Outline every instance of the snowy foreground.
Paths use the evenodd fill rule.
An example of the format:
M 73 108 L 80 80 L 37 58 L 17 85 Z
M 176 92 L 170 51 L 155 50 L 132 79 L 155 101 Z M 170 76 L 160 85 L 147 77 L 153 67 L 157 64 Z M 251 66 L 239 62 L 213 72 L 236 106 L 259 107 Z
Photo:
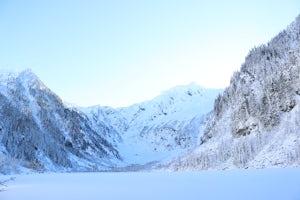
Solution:
M 133 199 L 142 200 L 167 199 L 171 200 L 180 199 L 190 200 L 229 199 L 257 200 L 261 199 L 265 200 L 269 199 L 292 200 L 300 200 L 300 168 L 294 168 L 292 169 L 280 169 L 246 170 L 212 171 L 170 173 L 166 172 L 124 173 L 81 173 L 59 174 L 40 174 L 22 175 L 16 176 L 15 180 L 9 183 L 6 191 L 0 193 L 0 200 L 69 200 L 80 200 L 85 199 L 94 200 L 126 199 L 135 200 Z M 1 179 L 10 177 L 0 176 Z

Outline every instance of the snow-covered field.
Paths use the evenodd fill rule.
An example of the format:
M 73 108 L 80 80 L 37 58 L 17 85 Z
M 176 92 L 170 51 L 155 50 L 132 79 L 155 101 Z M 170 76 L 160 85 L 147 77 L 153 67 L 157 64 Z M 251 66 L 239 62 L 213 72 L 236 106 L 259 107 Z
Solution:
M 81 173 L 59 174 L 42 174 L 18 175 L 15 180 L 9 183 L 6 191 L 0 193 L 0 200 L 73 200 L 92 199 L 99 200 L 124 199 L 133 200 L 155 200 L 166 199 L 173 200 L 177 199 L 192 200 L 227 199 L 260 200 L 274 199 L 287 200 L 300 200 L 300 168 L 284 169 L 244 170 L 213 171 L 191 172 L 180 172 L 176 173 L 168 172 L 106 173 Z M 9 178 L 1 176 L 0 179 Z

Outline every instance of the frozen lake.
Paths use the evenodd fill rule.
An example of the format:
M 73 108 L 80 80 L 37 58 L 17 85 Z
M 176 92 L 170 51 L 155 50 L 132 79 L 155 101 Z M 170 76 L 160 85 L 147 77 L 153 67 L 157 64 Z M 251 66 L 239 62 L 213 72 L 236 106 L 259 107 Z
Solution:
M 8 187 L 6 191 L 0 193 L 0 200 L 81 200 L 85 199 L 90 200 L 113 200 L 117 199 L 124 200 L 160 200 L 164 199 L 169 200 L 211 200 L 219 199 L 242 200 L 265 200 L 269 199 L 288 200 L 300 200 L 300 168 L 294 168 L 290 169 L 275 169 L 253 170 L 204 171 L 200 172 L 179 172 L 175 173 L 167 172 L 107 173 L 79 173 L 57 174 L 42 174 L 18 175 L 14 181 L 8 183 Z M 0 176 L 0 180 L 9 177 Z

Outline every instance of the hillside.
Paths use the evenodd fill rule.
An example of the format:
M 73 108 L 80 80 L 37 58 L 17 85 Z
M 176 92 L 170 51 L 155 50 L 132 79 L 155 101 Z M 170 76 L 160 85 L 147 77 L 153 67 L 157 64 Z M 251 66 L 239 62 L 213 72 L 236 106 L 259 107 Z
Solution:
M 216 100 L 214 106 L 214 111 L 205 127 L 204 135 L 199 140 L 200 145 L 192 152 L 179 158 L 170 165 L 172 169 L 216 169 L 239 168 L 261 168 L 278 166 L 282 167 L 289 166 L 300 166 L 300 160 L 300 45 L 300 16 L 298 16 L 295 21 L 288 26 L 286 30 L 282 31 L 267 44 L 255 48 L 250 51 L 239 71 L 233 74 L 230 85 Z

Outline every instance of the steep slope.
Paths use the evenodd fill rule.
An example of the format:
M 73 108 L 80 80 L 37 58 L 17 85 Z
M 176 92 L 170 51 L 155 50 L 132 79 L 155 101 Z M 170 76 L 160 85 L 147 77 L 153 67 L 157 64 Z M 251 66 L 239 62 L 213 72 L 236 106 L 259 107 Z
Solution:
M 198 136 L 201 130 L 201 123 L 206 119 L 205 115 L 212 110 L 214 99 L 223 90 L 215 89 L 205 89 L 195 84 L 191 84 L 186 86 L 178 86 L 167 91 L 152 100 L 130 106 L 129 107 L 114 109 L 107 107 L 94 107 L 86 109 L 81 109 L 95 124 L 99 121 L 103 121 L 119 132 L 121 137 L 117 139 L 113 138 L 118 148 L 125 165 L 132 164 L 144 164 L 180 155 L 190 149 L 194 148 L 197 144 Z
M 7 157 L 20 160 L 25 167 L 31 168 L 37 170 L 72 170 L 89 170 L 103 167 L 106 165 L 111 165 L 110 159 L 117 160 L 119 156 L 118 152 L 113 145 L 109 143 L 103 134 L 109 131 L 107 127 L 103 124 L 98 124 L 96 131 L 86 116 L 79 113 L 75 110 L 65 107 L 60 98 L 48 89 L 29 69 L 19 73 L 2 73 L 0 76 L 0 124 L 1 158 Z
M 296 20 L 267 44 L 253 49 L 246 58 L 241 70 L 233 75 L 230 85 L 217 99 L 214 106 L 214 111 L 209 121 L 206 126 L 204 135 L 200 140 L 200 145 L 197 149 L 185 156 L 179 158 L 171 164 L 171 168 L 176 169 L 211 169 L 260 167 L 283 166 L 300 166 L 300 45 L 300 15 Z

